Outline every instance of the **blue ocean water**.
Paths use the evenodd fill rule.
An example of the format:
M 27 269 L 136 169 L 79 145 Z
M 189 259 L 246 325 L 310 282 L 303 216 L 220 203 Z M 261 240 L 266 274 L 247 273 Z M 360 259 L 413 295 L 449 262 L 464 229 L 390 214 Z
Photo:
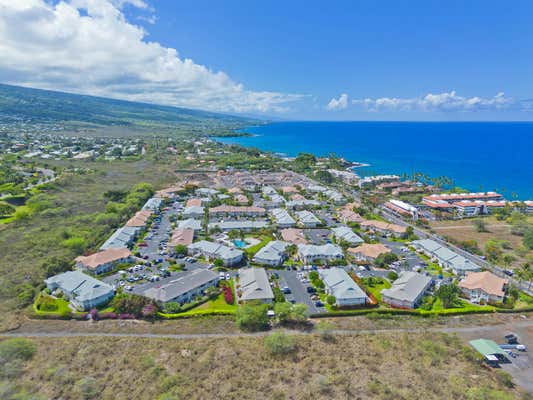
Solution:
M 277 122 L 265 125 L 251 127 L 244 130 L 255 135 L 250 137 L 236 137 L 216 139 L 222 142 L 256 147 L 262 150 L 277 152 L 293 156 L 301 152 L 309 152 L 319 155 L 326 155 L 332 152 L 349 160 L 367 163 L 372 166 L 355 170 L 361 175 L 381 173 L 411 173 L 417 171 L 433 176 L 447 176 L 453 179 L 456 185 L 474 191 L 498 190 L 511 199 L 514 192 L 522 200 L 533 199 L 533 123 L 525 122 L 301 122 Z

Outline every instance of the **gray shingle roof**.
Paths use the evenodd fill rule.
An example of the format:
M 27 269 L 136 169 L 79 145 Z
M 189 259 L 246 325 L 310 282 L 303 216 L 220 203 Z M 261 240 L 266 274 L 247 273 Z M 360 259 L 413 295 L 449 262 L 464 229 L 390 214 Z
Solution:
M 101 281 L 79 271 L 68 271 L 63 273 L 53 276 L 45 280 L 46 285 L 52 284 L 56 285 L 63 291 L 69 292 L 74 294 L 77 301 L 88 301 L 106 295 L 115 290 L 109 285 Z
M 285 250 L 289 243 L 282 241 L 271 241 L 258 251 L 254 256 L 254 260 L 266 260 L 274 262 L 280 261 L 284 254 Z
M 239 282 L 241 294 L 241 300 L 264 300 L 273 299 L 274 295 L 269 283 L 266 271 L 262 268 L 243 268 L 239 270 Z
M 431 281 L 430 277 L 411 271 L 405 271 L 399 274 L 398 280 L 395 280 L 391 288 L 382 290 L 381 292 L 382 296 L 387 296 L 387 297 L 402 301 L 415 302 L 416 300 L 427 287 Z
M 336 268 L 324 269 L 320 270 L 319 273 L 325 285 L 338 300 L 345 300 L 357 298 L 366 298 L 368 297 L 364 291 L 357 285 L 344 269 L 335 267 Z
M 338 240 L 343 240 L 351 244 L 359 244 L 364 242 L 362 238 L 361 238 L 356 234 L 354 233 L 352 229 L 346 226 L 339 226 L 341 227 L 332 228 L 332 230 L 335 236 Z
M 218 279 L 218 275 L 215 273 L 206 269 L 197 269 L 158 287 L 152 287 L 144 292 L 144 296 L 151 298 L 157 301 L 167 302 L 185 294 L 201 286 Z

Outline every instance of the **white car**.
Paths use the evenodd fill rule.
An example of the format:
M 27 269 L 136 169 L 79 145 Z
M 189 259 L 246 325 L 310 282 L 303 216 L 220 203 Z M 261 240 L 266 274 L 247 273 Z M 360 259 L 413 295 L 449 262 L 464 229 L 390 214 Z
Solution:
M 226 280 L 230 280 L 231 278 L 230 274 L 228 273 L 227 272 L 225 276 Z
M 130 285 L 126 285 L 128 286 L 125 286 L 125 290 L 131 291 L 133 288 L 134 287 Z

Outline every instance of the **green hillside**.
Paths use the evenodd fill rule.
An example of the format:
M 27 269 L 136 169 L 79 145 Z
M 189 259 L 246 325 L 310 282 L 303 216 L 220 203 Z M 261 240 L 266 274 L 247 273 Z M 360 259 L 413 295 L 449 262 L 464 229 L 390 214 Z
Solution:
M 58 124 L 67 129 L 77 130 L 90 128 L 95 129 L 106 127 L 128 128 L 127 131 L 143 131 L 160 134 L 169 133 L 196 133 L 210 135 L 230 135 L 234 130 L 260 122 L 252 119 L 197 110 L 119 100 L 29 88 L 0 84 L 0 123 L 4 124 L 8 123 L 21 122 L 32 124 Z

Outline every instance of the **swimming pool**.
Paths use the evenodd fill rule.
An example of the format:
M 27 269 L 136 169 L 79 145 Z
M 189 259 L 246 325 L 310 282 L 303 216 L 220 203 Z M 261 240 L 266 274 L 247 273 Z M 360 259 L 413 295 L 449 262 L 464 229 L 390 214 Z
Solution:
M 247 246 L 249 244 L 243 240 L 239 239 L 235 239 L 233 242 L 235 246 L 235 247 L 239 248 L 243 248 Z

